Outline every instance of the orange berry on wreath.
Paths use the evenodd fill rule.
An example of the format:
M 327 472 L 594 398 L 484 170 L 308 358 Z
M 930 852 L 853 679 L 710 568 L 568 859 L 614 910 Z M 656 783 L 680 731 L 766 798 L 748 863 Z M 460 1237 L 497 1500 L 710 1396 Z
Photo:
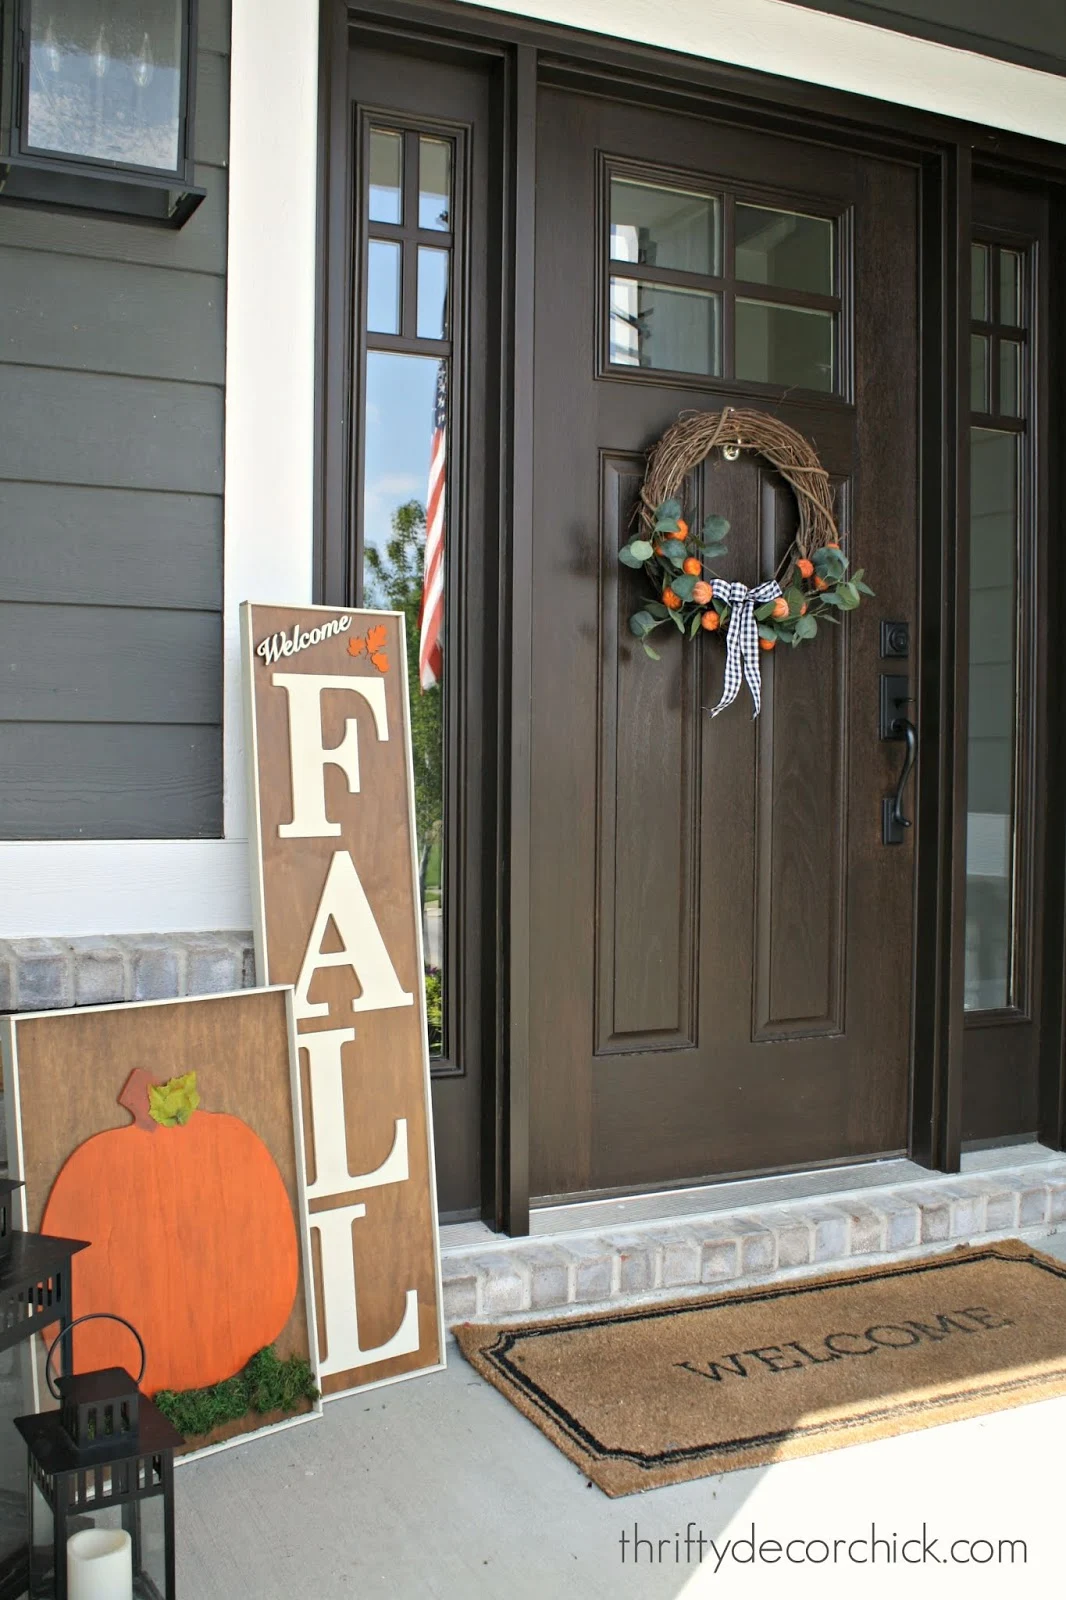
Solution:
M 689 531 L 689 525 L 685 519 L 679 517 L 678 522 L 678 530 L 675 536 L 682 539 L 687 538 Z
M 773 618 L 778 619 L 785 619 L 789 614 L 789 603 L 782 595 L 774 601 L 772 613 Z
M 840 549 L 841 547 L 838 541 L 828 541 L 825 547 L 835 549 Z
M 720 618 L 717 612 L 713 608 L 704 612 L 701 621 L 701 626 L 704 630 L 713 632 L 718 630 L 720 626 Z
M 711 601 L 713 593 L 712 586 L 705 581 L 699 581 L 693 586 L 692 597 L 693 602 L 699 605 L 706 605 Z
M 816 589 L 821 592 L 827 590 L 830 586 L 827 580 L 817 575 L 814 580 Z
M 770 639 L 760 638 L 759 643 L 761 651 L 771 651 L 775 648 L 776 640 Z
M 671 610 L 679 609 L 683 603 L 680 597 L 668 586 L 663 590 L 662 597 L 663 603 Z
M 698 577 L 702 570 L 702 565 L 698 557 L 689 557 L 684 560 L 682 569 L 684 573 Z
M 803 579 L 808 580 L 814 575 L 814 566 L 812 561 L 806 558 L 799 558 L 796 563 L 797 569 Z

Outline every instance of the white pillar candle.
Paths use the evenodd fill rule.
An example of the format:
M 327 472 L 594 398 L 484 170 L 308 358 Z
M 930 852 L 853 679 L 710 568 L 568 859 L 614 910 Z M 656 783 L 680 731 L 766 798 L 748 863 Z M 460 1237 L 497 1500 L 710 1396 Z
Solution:
M 73 1533 L 67 1541 L 68 1600 L 132 1600 L 133 1591 L 131 1535 L 126 1531 L 92 1528 Z

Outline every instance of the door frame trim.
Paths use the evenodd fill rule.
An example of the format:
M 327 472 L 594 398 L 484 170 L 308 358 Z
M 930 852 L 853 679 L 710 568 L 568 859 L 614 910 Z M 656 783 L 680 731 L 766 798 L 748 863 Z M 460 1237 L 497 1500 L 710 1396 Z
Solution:
M 482 1079 L 492 1090 L 483 1107 L 482 1216 L 496 1230 L 519 1235 L 529 1231 L 529 1031 L 531 695 L 530 586 L 532 543 L 532 308 L 537 90 L 541 80 L 699 111 L 702 115 L 915 163 L 919 171 L 921 200 L 919 608 L 915 623 L 922 639 L 914 970 L 910 1134 L 912 1159 L 943 1171 L 958 1171 L 961 1158 L 963 987 L 966 823 L 965 767 L 968 720 L 968 372 L 971 187 L 974 167 L 1045 183 L 1066 183 L 1066 147 L 828 88 L 437 0 L 360 0 L 324 0 L 321 29 L 318 353 L 316 432 L 315 600 L 342 604 L 350 502 L 349 463 L 344 442 L 350 377 L 349 294 L 353 221 L 344 167 L 349 29 L 369 29 L 396 49 L 427 47 L 497 63 L 503 197 L 501 229 L 505 268 L 499 313 L 501 385 L 498 488 L 502 537 L 494 854 L 497 889 L 491 933 L 499 954 L 493 994 L 487 996 L 483 1038 L 496 1044 Z M 1066 1132 L 1066 921 L 1066 847 L 1058 839 L 1049 855 L 1049 891 L 1040 1138 L 1062 1149 Z M 1059 325 L 1049 359 L 1066 355 L 1066 327 Z M 1061 562 L 1050 587 L 1057 598 L 1066 590 L 1066 562 Z M 1053 796 L 1066 792 L 1060 762 L 1051 762 Z M 1064 472 L 1055 465 L 1052 492 L 1061 494 Z

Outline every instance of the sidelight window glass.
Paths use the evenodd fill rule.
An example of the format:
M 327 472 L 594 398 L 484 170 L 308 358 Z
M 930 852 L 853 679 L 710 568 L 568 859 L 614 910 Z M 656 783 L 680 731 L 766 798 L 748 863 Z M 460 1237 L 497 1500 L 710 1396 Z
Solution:
M 1019 434 L 976 428 L 971 431 L 971 529 L 966 952 L 965 1002 L 968 1009 L 1000 1009 L 1010 1004 L 1017 662 L 1017 551 L 1019 535 Z
M 446 1055 L 451 984 L 447 937 L 446 760 L 444 735 L 447 649 L 445 618 L 452 598 L 449 540 L 449 464 L 454 458 L 451 417 L 456 320 L 454 253 L 454 140 L 414 130 L 372 128 L 369 132 L 369 175 L 363 210 L 367 225 L 361 467 L 361 533 L 355 594 L 368 606 L 402 611 L 406 623 L 408 688 L 413 750 L 415 808 L 425 956 L 425 980 L 431 1056 Z M 418 193 L 417 214 L 404 215 L 403 196 Z
M 1024 638 L 1021 632 L 1021 557 L 1027 530 L 1027 342 L 1030 335 L 1023 323 L 1025 251 L 980 241 L 974 246 L 971 400 L 969 727 L 968 731 L 966 893 L 965 1007 L 970 1013 L 1005 1010 L 1019 1003 L 1017 908 L 1026 859 L 1027 837 L 1019 795 L 1020 773 L 1024 771 Z

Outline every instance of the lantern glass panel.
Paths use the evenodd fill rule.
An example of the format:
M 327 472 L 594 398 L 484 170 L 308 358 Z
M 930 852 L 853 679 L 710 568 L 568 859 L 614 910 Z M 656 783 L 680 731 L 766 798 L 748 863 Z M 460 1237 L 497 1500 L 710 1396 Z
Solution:
M 184 0 L 29 0 L 29 55 L 24 97 L 25 137 L 30 150 L 168 172 L 178 171 L 180 160 Z
M 80 1509 L 69 1517 L 66 1530 L 67 1536 L 90 1528 L 115 1532 L 123 1530 L 131 1535 L 134 1600 L 164 1600 L 166 1589 L 164 1501 L 161 1495 L 120 1507 L 109 1506 L 98 1511 Z M 30 1500 L 30 1600 L 53 1600 L 56 1591 L 54 1568 L 54 1522 L 52 1512 L 39 1487 L 35 1483 Z

